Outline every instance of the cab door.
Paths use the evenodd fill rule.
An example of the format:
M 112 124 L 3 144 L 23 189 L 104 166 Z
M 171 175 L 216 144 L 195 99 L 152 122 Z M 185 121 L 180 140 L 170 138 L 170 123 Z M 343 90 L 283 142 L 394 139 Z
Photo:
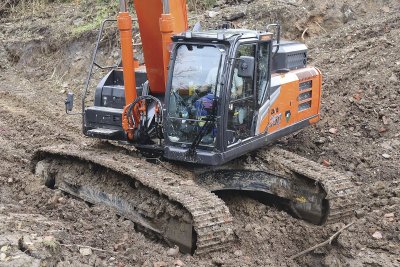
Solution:
M 256 84 L 257 100 L 257 121 L 255 127 L 255 135 L 264 134 L 267 129 L 267 125 L 269 120 L 269 111 L 271 104 L 275 99 L 274 94 L 275 90 L 277 87 L 274 82 L 271 78 L 271 64 L 272 46 L 271 41 L 266 41 L 264 42 L 260 42 L 257 52 Z
M 228 105 L 227 128 L 227 146 L 233 146 L 240 143 L 254 135 L 253 126 L 254 111 L 256 106 L 256 96 L 254 74 L 253 77 L 239 77 L 239 69 L 241 62 L 239 58 L 244 56 L 256 58 L 256 43 L 243 43 L 238 46 L 233 61 L 233 65 L 230 76 L 230 81 L 228 85 Z M 255 69 L 254 65 L 251 69 Z

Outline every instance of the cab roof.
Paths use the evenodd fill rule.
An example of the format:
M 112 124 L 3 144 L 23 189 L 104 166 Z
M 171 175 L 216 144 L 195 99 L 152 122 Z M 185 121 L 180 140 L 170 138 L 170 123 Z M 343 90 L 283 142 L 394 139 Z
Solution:
M 218 41 L 226 41 L 230 42 L 237 38 L 239 35 L 241 39 L 254 38 L 258 39 L 260 35 L 272 35 L 272 33 L 263 31 L 265 32 L 243 29 L 219 29 L 217 30 L 211 30 L 194 32 L 188 31 L 190 32 L 184 32 L 178 35 L 172 37 L 174 41 L 183 41 L 183 40 L 187 41 L 192 39 L 197 41 L 202 40 L 207 41 L 205 40 Z

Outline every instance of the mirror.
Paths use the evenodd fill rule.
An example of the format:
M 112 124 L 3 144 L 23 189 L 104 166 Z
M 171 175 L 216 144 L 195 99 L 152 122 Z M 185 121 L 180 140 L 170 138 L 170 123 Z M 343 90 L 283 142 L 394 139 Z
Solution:
M 238 67 L 238 77 L 245 78 L 253 78 L 254 72 L 254 57 L 248 56 L 242 56 L 239 58 Z
M 65 101 L 65 105 L 66 109 L 67 112 L 71 112 L 73 108 L 73 106 L 74 94 L 71 92 L 70 91 L 67 95 L 67 97 Z

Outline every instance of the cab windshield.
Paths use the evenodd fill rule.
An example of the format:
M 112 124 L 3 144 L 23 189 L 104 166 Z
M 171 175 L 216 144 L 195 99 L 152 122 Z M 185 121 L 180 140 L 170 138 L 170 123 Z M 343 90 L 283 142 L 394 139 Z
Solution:
M 168 112 L 169 122 L 168 137 L 170 141 L 181 143 L 194 143 L 196 138 L 200 140 L 199 145 L 211 146 L 215 145 L 217 129 L 215 119 L 217 112 L 217 102 L 219 95 L 219 82 L 220 78 L 219 71 L 222 67 L 222 50 L 214 46 L 196 45 L 187 45 L 180 45 L 177 49 L 176 57 L 173 69 L 173 74 L 169 100 Z

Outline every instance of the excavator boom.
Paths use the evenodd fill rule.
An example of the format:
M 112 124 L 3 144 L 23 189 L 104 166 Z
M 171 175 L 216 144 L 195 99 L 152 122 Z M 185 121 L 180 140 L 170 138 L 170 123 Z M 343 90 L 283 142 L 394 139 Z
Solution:
M 171 45 L 171 39 L 172 35 L 186 31 L 188 28 L 186 4 L 186 0 L 134 0 L 134 4 L 139 25 L 140 36 L 143 46 L 143 54 L 146 66 L 147 78 L 149 82 L 151 93 L 156 94 L 164 94 L 167 77 L 167 70 L 169 62 Z M 133 47 L 127 43 L 121 43 L 122 55 L 130 55 Z M 134 70 L 130 65 L 123 65 L 125 72 L 133 76 Z M 132 103 L 133 99 L 126 99 L 126 104 Z

